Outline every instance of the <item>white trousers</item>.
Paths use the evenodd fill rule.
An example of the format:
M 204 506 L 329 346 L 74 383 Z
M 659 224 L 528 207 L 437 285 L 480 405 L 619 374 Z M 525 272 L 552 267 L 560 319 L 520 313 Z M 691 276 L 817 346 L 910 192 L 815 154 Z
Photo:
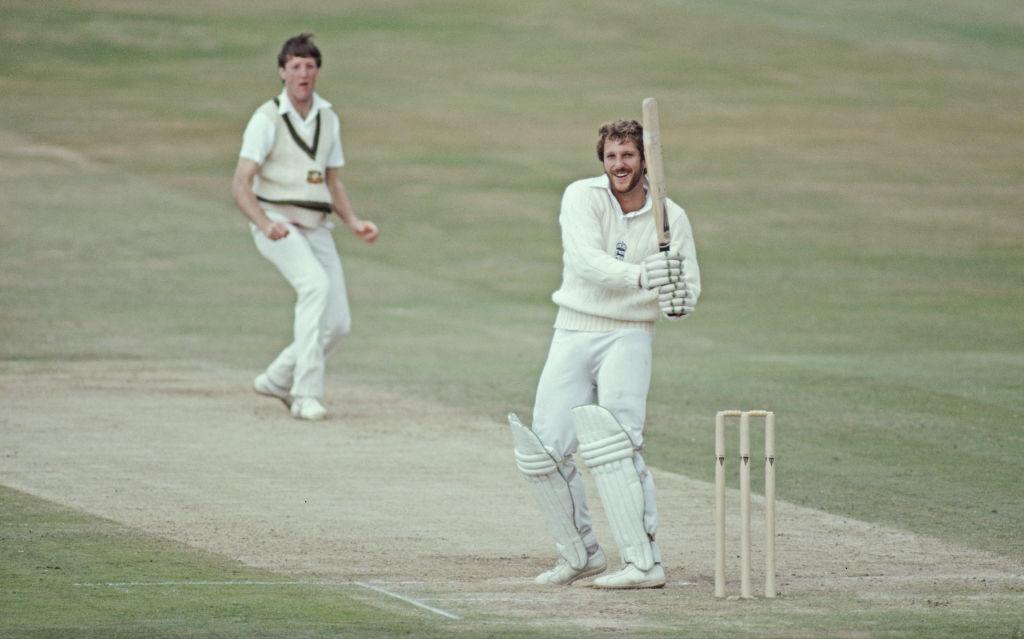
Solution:
M 640 329 L 623 329 L 604 332 L 590 332 L 556 329 L 538 387 L 534 408 L 532 428 L 542 442 L 561 456 L 559 471 L 568 481 L 575 507 L 576 527 L 589 550 L 593 551 L 598 545 L 593 532 L 582 479 L 577 471 L 574 456 L 578 447 L 578 440 L 570 410 L 578 406 L 596 403 L 610 411 L 620 423 L 638 450 L 634 455 L 634 465 L 641 479 L 645 504 L 644 526 L 653 539 L 658 524 L 654 482 L 639 452 L 642 445 L 647 396 L 651 379 L 652 334 Z
M 277 213 L 268 211 L 267 215 L 274 220 L 288 225 L 289 235 L 277 241 L 269 240 L 256 226 L 250 225 L 255 243 L 260 253 L 277 267 L 296 292 L 292 341 L 267 368 L 266 373 L 272 382 L 284 388 L 290 388 L 293 396 L 324 397 L 325 358 L 337 344 L 351 330 L 351 317 L 341 262 L 329 227 L 306 228 L 296 225 Z

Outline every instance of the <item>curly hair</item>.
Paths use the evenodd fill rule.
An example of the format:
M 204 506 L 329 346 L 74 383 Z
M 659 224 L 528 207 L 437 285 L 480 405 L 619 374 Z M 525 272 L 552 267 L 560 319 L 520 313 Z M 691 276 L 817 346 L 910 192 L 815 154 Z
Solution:
M 642 161 L 644 158 L 643 128 L 641 124 L 635 120 L 616 120 L 607 122 L 600 127 L 597 145 L 597 156 L 600 161 L 604 162 L 604 148 L 606 140 L 621 141 L 632 140 L 639 151 Z
M 312 41 L 314 34 L 310 32 L 304 32 L 287 40 L 282 47 L 278 57 L 278 64 L 280 68 L 283 68 L 291 57 L 307 57 L 315 59 L 317 68 L 320 68 L 322 60 L 320 51 Z

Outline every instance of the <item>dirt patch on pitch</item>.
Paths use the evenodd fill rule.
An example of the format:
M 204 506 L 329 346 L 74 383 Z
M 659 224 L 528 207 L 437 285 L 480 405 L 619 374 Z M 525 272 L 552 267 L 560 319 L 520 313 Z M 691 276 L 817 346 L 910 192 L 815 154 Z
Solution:
M 581 586 L 553 590 L 534 586 L 530 578 L 553 562 L 553 550 L 525 487 L 511 462 L 510 437 L 503 423 L 388 389 L 332 384 L 327 401 L 333 417 L 324 423 L 305 423 L 290 419 L 279 402 L 253 395 L 248 373 L 201 364 L 116 362 L 51 365 L 8 363 L 0 373 L 0 391 L 8 399 L 0 424 L 5 449 L 0 482 L 44 498 L 301 579 L 374 584 L 479 623 L 504 622 L 600 632 L 665 630 L 685 619 L 722 617 L 722 604 L 712 599 L 712 486 L 655 468 L 662 522 L 659 536 L 670 581 L 664 591 L 609 594 Z M 930 592 L 957 591 L 968 597 L 1021 597 L 1023 568 L 1008 559 L 887 528 L 778 502 L 778 605 L 795 614 L 824 597 L 857 598 L 865 605 L 931 605 Z M 613 556 L 614 546 L 595 497 L 595 521 L 599 536 Z M 754 527 L 755 584 L 760 588 L 760 523 Z M 401 601 L 378 597 L 381 607 L 406 606 Z M 734 560 L 729 588 L 739 589 Z

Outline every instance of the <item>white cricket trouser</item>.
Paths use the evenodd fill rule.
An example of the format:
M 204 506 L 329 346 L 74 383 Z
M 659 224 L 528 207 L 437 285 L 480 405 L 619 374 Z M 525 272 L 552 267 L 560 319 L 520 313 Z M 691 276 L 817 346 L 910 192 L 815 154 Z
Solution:
M 598 545 L 591 526 L 591 518 L 586 503 L 584 485 L 573 458 L 579 444 L 570 410 L 578 406 L 596 403 L 610 411 L 623 427 L 637 449 L 642 446 L 647 396 L 650 385 L 653 335 L 641 329 L 622 329 L 603 332 L 575 331 L 556 329 L 538 387 L 534 408 L 532 428 L 542 442 L 563 458 L 558 470 L 568 481 L 575 506 L 576 527 L 590 551 Z M 654 482 L 640 454 L 635 452 L 634 464 L 641 479 L 645 505 L 644 525 L 648 534 L 654 535 L 657 525 Z
M 350 332 L 351 318 L 341 262 L 330 229 L 323 226 L 311 229 L 296 225 L 280 214 L 268 210 L 267 214 L 272 220 L 288 224 L 289 236 L 276 241 L 269 240 L 255 225 L 250 225 L 256 246 L 261 254 L 274 264 L 295 290 L 297 297 L 295 305 L 292 343 L 282 350 L 266 371 L 270 381 L 284 388 L 290 388 L 293 396 L 324 397 L 325 358 L 343 337 Z

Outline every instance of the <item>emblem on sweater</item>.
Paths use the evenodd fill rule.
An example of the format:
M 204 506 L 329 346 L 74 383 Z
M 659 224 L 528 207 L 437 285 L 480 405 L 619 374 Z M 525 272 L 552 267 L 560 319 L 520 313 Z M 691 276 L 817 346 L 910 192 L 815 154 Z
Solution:
M 311 184 L 319 184 L 324 182 L 324 177 L 322 173 L 316 170 L 310 170 L 307 174 L 307 182 Z
M 627 247 L 626 242 L 620 241 L 616 244 L 615 259 L 622 261 L 624 260 Z

